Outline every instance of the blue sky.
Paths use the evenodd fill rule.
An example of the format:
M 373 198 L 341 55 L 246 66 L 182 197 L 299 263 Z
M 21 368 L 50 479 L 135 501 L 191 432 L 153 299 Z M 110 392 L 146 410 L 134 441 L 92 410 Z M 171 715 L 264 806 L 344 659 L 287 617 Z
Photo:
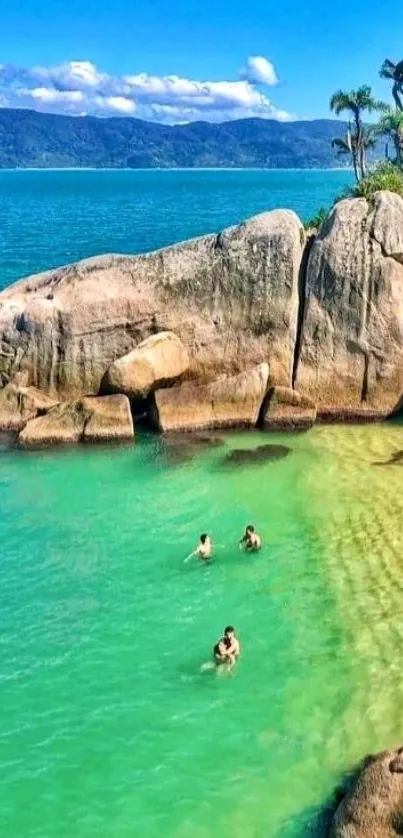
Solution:
M 214 121 L 247 116 L 314 118 L 329 116 L 328 98 L 337 87 L 350 88 L 369 82 L 379 98 L 389 98 L 389 85 L 377 76 L 383 58 L 403 59 L 403 4 L 387 2 L 381 5 L 361 0 L 342 5 L 284 0 L 280 3 L 238 0 L 132 0 L 19 0 L 2 0 L 0 11 L 0 105 L 16 107 L 32 107 L 38 110 L 73 114 L 128 115 L 170 123 L 199 119 Z

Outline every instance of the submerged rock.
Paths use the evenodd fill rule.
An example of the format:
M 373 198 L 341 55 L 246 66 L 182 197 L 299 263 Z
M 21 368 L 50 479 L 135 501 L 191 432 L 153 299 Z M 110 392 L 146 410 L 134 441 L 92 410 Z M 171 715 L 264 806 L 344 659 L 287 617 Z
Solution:
M 171 463 L 176 464 L 181 464 L 193 459 L 200 453 L 211 448 L 216 448 L 225 444 L 224 440 L 218 437 L 196 433 L 194 434 L 184 433 L 165 434 L 161 439 L 160 454 Z
M 102 384 L 102 389 L 106 392 L 114 392 L 123 393 L 132 398 L 145 398 L 156 389 L 171 384 L 178 378 L 185 373 L 189 366 L 189 356 L 187 350 L 177 336 L 171 332 L 162 332 L 151 336 L 138 345 L 132 352 L 118 359 L 110 366 L 105 375 Z
M 60 444 L 69 444 L 81 442 L 95 442 L 109 440 L 118 440 L 133 439 L 134 432 L 129 400 L 123 395 L 100 397 L 88 397 L 71 403 L 65 402 L 58 405 L 50 410 L 44 415 L 29 421 L 19 435 L 19 441 L 22 447 L 36 447 Z
M 328 838 L 395 838 L 403 833 L 403 747 L 396 750 L 389 750 L 365 760 L 349 790 L 336 811 Z
M 196 431 L 215 428 L 244 428 L 256 426 L 267 385 L 269 369 L 267 364 L 262 364 L 237 376 L 221 378 L 208 384 L 198 384 L 187 382 L 177 387 L 156 391 L 150 410 L 150 419 L 154 427 L 161 431 Z
M 306 430 L 312 427 L 316 419 L 316 406 L 313 401 L 303 396 L 297 391 L 290 388 L 275 386 L 270 389 L 263 404 L 261 420 L 263 428 L 269 430 Z
M 390 455 L 389 459 L 385 461 L 377 461 L 372 464 L 378 466 L 403 465 L 403 450 L 399 450 Z
M 260 464 L 269 461 L 283 459 L 291 452 L 291 448 L 287 446 L 279 444 L 267 445 L 262 445 L 252 449 L 235 449 L 227 454 L 222 464 L 231 466 Z

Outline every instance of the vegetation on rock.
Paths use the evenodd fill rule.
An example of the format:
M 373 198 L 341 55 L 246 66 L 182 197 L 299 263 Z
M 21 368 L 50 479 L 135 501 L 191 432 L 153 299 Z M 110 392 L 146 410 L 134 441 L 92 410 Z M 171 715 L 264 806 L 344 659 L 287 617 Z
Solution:
M 355 185 L 348 193 L 353 197 L 363 197 L 370 200 L 376 192 L 384 190 L 397 193 L 403 198 L 403 170 L 395 165 L 390 161 L 383 161 L 376 166 L 367 176 Z

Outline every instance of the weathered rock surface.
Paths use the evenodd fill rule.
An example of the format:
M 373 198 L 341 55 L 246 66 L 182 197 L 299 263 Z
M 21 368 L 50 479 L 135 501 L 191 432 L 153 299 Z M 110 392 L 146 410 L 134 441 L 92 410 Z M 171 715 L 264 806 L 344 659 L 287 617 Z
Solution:
M 204 430 L 214 428 L 243 428 L 255 426 L 259 416 L 260 409 L 267 387 L 269 369 L 267 364 L 262 364 L 254 368 L 234 377 L 224 377 L 205 385 L 187 382 L 173 388 L 157 390 L 154 395 L 154 400 L 150 409 L 150 418 L 154 427 L 161 431 L 177 431 Z
M 136 256 L 104 256 L 28 278 L 4 290 L 0 295 L 0 374 L 12 377 L 19 368 L 28 371 L 30 384 L 67 400 L 98 392 L 104 375 L 114 361 L 131 352 L 141 341 L 161 331 L 173 331 L 189 351 L 191 376 L 212 380 L 222 373 L 233 375 L 261 362 L 268 362 L 276 383 L 289 384 L 291 379 L 298 310 L 298 275 L 304 238 L 303 226 L 293 212 L 280 210 L 258 215 L 240 226 L 148 254 Z
M 394 838 L 403 834 L 403 749 L 386 751 L 365 761 L 363 768 L 338 808 L 335 815 L 329 838 Z
M 297 391 L 290 388 L 275 386 L 270 389 L 265 399 L 262 409 L 262 425 L 264 429 L 277 430 L 306 430 L 312 427 L 316 419 L 316 406 L 312 400 L 302 395 Z
M 134 434 L 133 421 L 130 408 L 130 403 L 127 397 L 123 395 L 112 395 L 103 397 L 89 397 L 82 400 L 84 408 L 89 413 L 89 417 L 84 426 L 83 436 L 84 442 L 101 442 L 105 440 L 115 440 L 134 439 Z
M 102 397 L 89 397 L 69 403 L 64 402 L 51 409 L 44 415 L 28 421 L 19 435 L 19 443 L 25 447 L 36 447 L 59 444 L 69 444 L 81 442 L 94 442 L 108 440 L 130 439 L 134 438 L 134 432 L 129 400 L 122 394 Z
M 393 193 L 380 192 L 369 202 L 363 198 L 338 202 L 319 235 L 305 246 L 305 233 L 295 213 L 280 210 L 259 215 L 216 236 L 206 236 L 153 253 L 133 257 L 104 256 L 26 279 L 0 293 L 0 383 L 4 413 L 0 426 L 18 428 L 32 413 L 8 385 L 20 373 L 26 376 L 25 387 L 35 387 L 58 402 L 73 402 L 101 392 L 126 393 L 137 407 L 154 398 L 154 420 L 161 429 L 183 430 L 251 426 L 260 414 L 265 428 L 305 428 L 317 421 L 369 421 L 403 409 L 403 199 Z M 263 394 L 261 384 L 251 383 L 250 371 L 268 363 L 270 372 Z M 267 387 L 271 387 L 262 412 L 257 399 L 266 395 Z
M 318 417 L 324 415 L 328 420 L 334 411 L 338 420 L 366 413 L 381 416 L 391 413 L 403 393 L 403 200 L 396 194 L 381 192 L 376 194 L 371 204 L 364 199 L 344 200 L 337 204 L 312 247 L 307 268 L 305 310 L 301 319 L 299 354 L 295 388 L 318 404 Z
M 157 388 L 166 387 L 186 372 L 189 366 L 189 356 L 186 348 L 177 336 L 171 332 L 161 332 L 144 340 L 131 352 L 115 361 L 108 369 L 102 382 L 102 388 L 107 392 L 114 392 L 123 393 L 131 398 L 144 399 Z
M 10 382 L 4 388 L 0 390 L 0 431 L 18 431 L 23 428 L 27 421 L 50 409 L 56 403 L 55 399 L 48 396 L 34 387 L 20 386 L 18 383 Z

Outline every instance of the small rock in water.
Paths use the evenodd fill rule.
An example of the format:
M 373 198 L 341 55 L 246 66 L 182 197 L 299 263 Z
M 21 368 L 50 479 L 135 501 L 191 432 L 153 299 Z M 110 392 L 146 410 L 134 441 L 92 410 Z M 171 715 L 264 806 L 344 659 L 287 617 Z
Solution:
M 217 447 L 224 444 L 224 440 L 219 437 L 210 436 L 205 434 L 174 433 L 162 437 L 161 454 L 171 462 L 179 464 L 193 459 L 199 452 L 212 447 Z
M 390 455 L 389 459 L 384 461 L 376 461 L 372 464 L 375 466 L 399 465 L 403 465 L 403 450 L 399 450 Z
M 287 446 L 279 444 L 269 444 L 259 446 L 253 449 L 236 449 L 227 454 L 223 462 L 226 465 L 247 465 L 258 464 L 273 460 L 283 459 L 291 452 L 291 448 Z

